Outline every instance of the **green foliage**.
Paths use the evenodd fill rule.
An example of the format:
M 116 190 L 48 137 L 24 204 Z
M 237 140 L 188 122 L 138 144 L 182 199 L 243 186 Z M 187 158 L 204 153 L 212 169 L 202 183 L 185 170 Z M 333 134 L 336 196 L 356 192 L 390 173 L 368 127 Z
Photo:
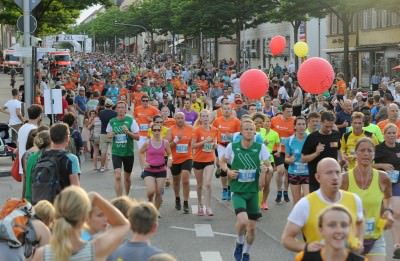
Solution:
M 95 4 L 102 4 L 108 6 L 110 5 L 110 0 L 41 0 L 37 7 L 32 11 L 32 15 L 38 20 L 38 27 L 35 33 L 37 35 L 44 35 L 56 33 L 67 30 L 69 25 L 73 24 L 79 16 L 80 11 Z M 22 15 L 22 10 L 15 4 L 14 0 L 1 0 L 0 13 L 0 23 L 5 24 L 16 24 L 18 17 Z

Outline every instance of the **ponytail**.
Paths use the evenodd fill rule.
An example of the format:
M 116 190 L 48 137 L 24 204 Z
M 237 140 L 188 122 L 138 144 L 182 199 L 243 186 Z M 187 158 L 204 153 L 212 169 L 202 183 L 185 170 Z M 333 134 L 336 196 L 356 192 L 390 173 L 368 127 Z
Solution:
M 73 232 L 73 226 L 63 217 L 59 217 L 55 222 L 53 228 L 53 236 L 50 242 L 51 247 L 53 251 L 54 261 L 68 261 L 72 254 L 73 246 L 72 248 L 71 236 Z

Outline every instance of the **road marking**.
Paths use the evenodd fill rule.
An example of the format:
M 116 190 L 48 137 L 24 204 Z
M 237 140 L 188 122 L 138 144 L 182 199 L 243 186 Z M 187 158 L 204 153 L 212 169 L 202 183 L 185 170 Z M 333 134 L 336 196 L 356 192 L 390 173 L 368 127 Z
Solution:
M 190 212 L 194 215 L 197 215 L 198 211 L 198 205 L 191 205 L 191 208 L 192 212 Z
M 214 232 L 213 234 L 212 228 L 210 224 L 194 224 L 196 236 L 199 237 L 214 237 Z M 208 260 L 207 258 L 206 260 Z
M 204 251 L 200 252 L 201 258 L 204 261 L 223 261 L 223 260 L 219 251 Z
M 189 183 L 191 186 L 197 185 L 197 183 L 196 179 L 191 179 L 190 178 Z
M 218 232 L 214 232 L 213 231 L 214 235 L 218 235 L 223 236 L 236 238 L 238 236 L 234 234 L 233 234 Z M 192 228 L 179 227 L 175 226 L 170 226 L 170 228 L 175 229 L 187 231 L 191 231 L 193 232 L 196 230 Z
M 197 192 L 195 191 L 190 191 L 189 196 L 190 198 L 197 199 Z

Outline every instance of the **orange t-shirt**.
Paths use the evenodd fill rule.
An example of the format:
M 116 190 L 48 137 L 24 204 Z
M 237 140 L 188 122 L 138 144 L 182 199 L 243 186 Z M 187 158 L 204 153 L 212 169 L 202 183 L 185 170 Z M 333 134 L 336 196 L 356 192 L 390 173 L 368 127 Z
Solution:
M 176 125 L 176 120 L 173 118 L 166 118 L 168 119 L 164 120 L 163 125 L 168 128 L 172 128 L 171 127 Z
M 178 144 L 171 143 L 172 161 L 173 164 L 179 164 L 184 162 L 184 161 L 192 159 L 192 143 L 193 129 L 190 125 L 186 125 L 182 128 L 180 128 L 175 125 L 170 128 L 172 139 L 173 140 L 175 136 L 180 136 L 180 140 L 176 143 Z
M 102 95 L 104 89 L 104 85 L 99 84 L 101 83 L 95 83 L 97 84 L 93 84 L 92 87 L 92 92 L 98 91 L 97 92 L 100 94 L 98 95 Z
M 74 84 L 71 80 L 70 82 L 67 82 L 62 85 L 64 86 L 66 90 L 70 90 L 74 91 L 76 88 L 75 82 Z
M 126 88 L 121 88 L 119 91 L 119 100 L 121 100 L 121 97 L 124 96 L 125 96 L 126 101 L 128 98 L 128 94 L 129 90 Z
M 344 95 L 346 91 L 346 82 L 343 80 L 339 80 L 339 82 L 338 80 L 336 84 L 337 86 L 337 94 L 342 95 Z
M 134 111 L 134 116 L 137 123 L 139 127 L 139 135 L 147 137 L 148 130 L 150 126 L 149 126 L 152 121 L 152 118 L 157 115 L 159 115 L 159 110 L 153 106 L 149 106 L 146 108 L 141 105 L 141 106 L 136 107 Z
M 293 135 L 294 133 L 294 122 L 295 118 L 294 117 L 288 118 L 290 119 L 285 120 L 282 115 L 274 116 L 271 120 L 271 128 L 277 132 L 278 133 L 281 140 L 281 144 L 284 139 L 289 137 Z M 285 152 L 285 147 L 282 143 L 281 147 L 281 152 Z M 277 150 L 278 143 L 273 149 L 274 151 Z
M 194 161 L 199 162 L 213 162 L 215 159 L 215 153 L 214 146 L 217 136 L 218 132 L 216 128 L 212 127 L 208 130 L 204 129 L 205 128 L 201 126 L 194 129 L 193 138 L 194 139 L 196 143 L 200 142 L 209 137 L 211 137 L 212 141 L 194 149 Z
M 199 80 L 197 83 L 201 90 L 207 93 L 208 91 L 208 87 L 209 89 L 208 85 L 208 81 L 206 80 Z
M 145 93 L 143 92 L 134 92 L 132 96 L 131 95 L 131 100 L 132 100 L 134 104 L 134 108 L 136 109 L 137 107 L 141 105 L 141 99 L 144 94 L 145 96 Z
M 235 132 L 239 132 L 240 130 L 240 123 L 241 123 L 239 119 L 231 117 L 231 118 L 227 120 L 226 121 L 224 117 L 218 117 L 213 121 L 212 126 L 214 127 L 218 130 L 217 135 L 217 142 L 222 145 L 226 145 L 230 142 L 232 141 L 232 137 Z
M 385 127 L 389 122 L 389 120 L 388 119 L 381 121 L 376 125 L 381 129 L 382 133 L 384 133 L 384 129 Z M 397 129 L 398 127 L 397 132 L 397 139 L 400 139 L 400 120 L 397 120 L 396 123 Z

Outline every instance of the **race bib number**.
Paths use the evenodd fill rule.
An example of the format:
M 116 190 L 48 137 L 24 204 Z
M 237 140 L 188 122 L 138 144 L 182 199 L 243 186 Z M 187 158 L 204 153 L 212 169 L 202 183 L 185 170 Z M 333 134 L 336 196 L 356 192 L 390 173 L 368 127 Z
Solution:
M 397 170 L 392 170 L 387 172 L 390 178 L 392 183 L 398 183 L 399 177 L 400 172 Z
M 232 141 L 232 135 L 228 134 L 221 134 L 221 139 L 223 143 L 227 143 Z
M 256 170 L 239 170 L 238 179 L 239 182 L 247 183 L 248 182 L 254 182 L 255 180 L 256 174 Z
M 177 144 L 176 147 L 176 153 L 188 153 L 188 144 Z
M 307 163 L 297 162 L 295 162 L 294 165 L 294 173 L 299 174 L 304 174 L 308 172 L 308 168 Z
M 375 230 L 375 225 L 376 227 L 375 221 L 376 220 L 372 218 L 368 218 L 367 220 L 366 218 L 365 225 L 365 235 L 371 235 Z
M 205 152 L 212 152 L 214 148 L 214 144 L 212 143 L 205 143 L 203 146 L 203 147 L 202 151 Z
M 148 131 L 149 127 L 149 125 L 147 124 L 141 124 L 139 125 L 140 131 Z
M 192 125 L 192 121 L 185 121 L 187 125 Z
M 127 143 L 127 135 L 125 134 L 116 134 L 115 137 L 115 143 L 119 144 L 123 144 Z

